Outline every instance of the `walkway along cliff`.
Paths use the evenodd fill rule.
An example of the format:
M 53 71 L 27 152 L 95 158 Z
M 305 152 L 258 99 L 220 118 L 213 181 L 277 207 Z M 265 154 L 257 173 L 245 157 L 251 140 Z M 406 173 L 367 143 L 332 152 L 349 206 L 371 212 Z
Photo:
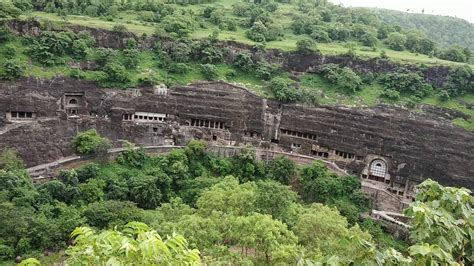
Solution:
M 70 142 L 77 132 L 93 128 L 113 141 L 115 147 L 119 147 L 122 139 L 144 146 L 184 145 L 194 138 L 209 141 L 211 146 L 242 146 L 250 144 L 259 149 L 308 156 L 331 162 L 349 173 L 362 178 L 365 191 L 375 198 L 384 197 L 386 201 L 401 202 L 411 201 L 415 193 L 414 186 L 429 177 L 445 185 L 474 188 L 474 133 L 452 126 L 450 121 L 442 117 L 442 113 L 429 108 L 416 112 L 396 107 L 380 106 L 369 108 L 329 107 L 310 107 L 293 104 L 284 104 L 259 97 L 240 87 L 222 82 L 206 82 L 169 88 L 159 86 L 125 90 L 102 89 L 91 83 L 67 79 L 43 80 L 32 78 L 14 82 L 0 81 L 0 149 L 16 148 L 29 167 L 50 162 L 73 154 Z

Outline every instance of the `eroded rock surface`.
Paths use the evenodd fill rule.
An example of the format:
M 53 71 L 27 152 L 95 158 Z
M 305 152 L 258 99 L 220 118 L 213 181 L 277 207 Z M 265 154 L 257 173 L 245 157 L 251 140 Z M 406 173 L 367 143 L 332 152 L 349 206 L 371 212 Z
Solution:
M 118 148 L 122 139 L 142 145 L 183 145 L 193 139 L 203 139 L 217 145 L 241 146 L 249 144 L 262 148 L 297 153 L 335 162 L 338 166 L 370 181 L 386 185 L 398 196 L 411 195 L 413 185 L 427 178 L 432 178 L 444 184 L 474 188 L 474 133 L 450 125 L 450 121 L 430 107 L 423 112 L 415 112 L 396 107 L 380 106 L 369 108 L 327 107 L 310 107 L 293 104 L 284 104 L 259 97 L 240 87 L 222 82 L 206 82 L 170 88 L 162 87 L 152 87 L 129 90 L 100 89 L 92 83 L 66 79 L 57 79 L 49 81 L 32 78 L 13 83 L 0 81 L 0 150 L 11 147 L 17 149 L 29 167 L 73 154 L 69 143 L 77 132 L 94 128 L 112 140 Z

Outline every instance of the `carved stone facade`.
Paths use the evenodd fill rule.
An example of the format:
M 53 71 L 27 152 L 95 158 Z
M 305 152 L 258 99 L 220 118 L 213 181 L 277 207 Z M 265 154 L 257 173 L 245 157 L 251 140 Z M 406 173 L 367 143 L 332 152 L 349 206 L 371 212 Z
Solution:
M 414 193 L 413 186 L 427 178 L 432 178 L 446 185 L 474 188 L 474 133 L 452 126 L 450 122 L 434 112 L 414 112 L 401 108 L 382 106 L 367 108 L 357 108 L 326 106 L 311 107 L 294 104 L 284 104 L 259 97 L 240 87 L 222 82 L 206 82 L 170 88 L 152 87 L 129 90 L 100 89 L 91 83 L 65 79 L 46 81 L 31 78 L 14 83 L 0 81 L 0 150 L 10 147 L 16 148 L 29 166 L 49 162 L 72 154 L 70 142 L 77 132 L 94 127 L 102 134 L 112 140 L 115 146 L 120 146 L 123 139 L 142 145 L 184 145 L 192 139 L 203 139 L 215 145 L 228 146 L 252 145 L 264 149 L 305 155 L 331 162 L 357 176 L 370 185 L 388 192 L 392 195 L 409 203 Z M 21 124 L 22 119 L 30 121 Z

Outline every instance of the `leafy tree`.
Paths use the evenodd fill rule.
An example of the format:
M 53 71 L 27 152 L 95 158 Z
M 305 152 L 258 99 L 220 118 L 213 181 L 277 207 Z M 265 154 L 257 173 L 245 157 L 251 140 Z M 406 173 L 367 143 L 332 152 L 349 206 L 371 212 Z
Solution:
M 474 92 L 474 81 L 472 80 L 473 74 L 472 68 L 468 65 L 463 65 L 450 70 L 450 73 L 444 87 L 448 94 L 448 96 L 456 96 L 461 95 L 465 93 Z
M 406 35 L 407 39 L 405 45 L 406 48 L 412 52 L 417 53 L 427 54 L 432 53 L 435 47 L 435 43 L 426 37 L 426 35 L 421 32 L 415 31 L 411 31 Z
M 25 71 L 25 68 L 22 62 L 18 60 L 14 59 L 10 59 L 3 62 L 3 74 L 4 78 L 8 79 L 13 80 L 17 79 L 23 75 Z
M 19 156 L 16 150 L 11 148 L 10 148 L 3 150 L 0 155 L 0 169 L 4 169 L 6 171 L 12 171 L 24 169 L 24 163 L 22 159 Z
M 300 96 L 296 90 L 290 86 L 289 82 L 285 79 L 280 77 L 274 77 L 269 83 L 269 89 L 271 89 L 277 100 L 283 102 L 294 102 L 299 100 Z
M 138 50 L 136 49 L 124 49 L 122 52 L 123 61 L 123 65 L 128 69 L 135 69 L 137 66 L 139 62 L 139 56 L 140 54 Z
M 249 52 L 241 52 L 236 55 L 236 56 L 233 63 L 235 66 L 243 70 L 244 71 L 252 71 L 252 70 L 254 67 L 254 63 L 252 58 L 252 54 Z
M 114 226 L 124 226 L 130 218 L 137 221 L 142 221 L 143 217 L 143 210 L 137 208 L 135 204 L 131 202 L 127 201 L 112 201 L 108 200 L 110 201 L 94 202 L 88 205 L 87 206 L 84 211 L 84 216 L 87 220 L 87 224 L 95 227 L 102 228 L 106 228 Z
M 411 223 L 412 227 L 411 232 L 411 239 L 416 243 L 409 248 L 410 255 L 414 256 L 420 264 L 451 264 L 455 263 L 464 264 L 471 264 L 474 259 L 474 248 L 472 244 L 474 237 L 474 212 L 472 205 L 474 198 L 470 195 L 470 191 L 464 188 L 459 188 L 443 187 L 436 182 L 428 179 L 418 186 L 418 192 L 416 196 L 416 202 L 412 203 L 406 211 L 407 215 L 412 218 Z
M 174 61 L 182 63 L 185 62 L 189 62 L 192 51 L 191 47 L 188 43 L 184 42 L 178 42 L 173 45 L 170 49 L 169 55 Z
M 117 62 L 109 62 L 104 66 L 103 70 L 106 75 L 104 79 L 108 82 L 115 83 L 128 83 L 130 79 L 129 78 L 125 68 L 123 65 Z
M 399 93 L 403 93 L 407 92 L 412 94 L 411 95 L 420 99 L 427 95 L 432 89 L 431 85 L 426 83 L 421 73 L 413 72 L 403 68 L 401 68 L 394 71 L 386 74 L 380 78 L 380 82 L 383 84 L 384 90 L 388 92 L 395 91 Z
M 109 140 L 106 138 L 100 136 L 95 129 L 91 129 L 77 134 L 72 141 L 72 145 L 75 151 L 80 154 L 89 155 L 101 155 L 106 154 L 109 146 Z
M 268 80 L 272 78 L 277 73 L 279 69 L 279 65 L 275 64 L 268 63 L 267 61 L 263 60 L 259 62 L 258 62 L 254 71 L 256 77 L 257 77 L 264 80 Z
M 3 44 L 11 40 L 13 36 L 13 34 L 9 28 L 4 26 L 1 26 L 0 29 L 0 44 Z
M 354 92 L 360 89 L 362 84 L 362 79 L 351 69 L 347 67 L 341 67 L 335 64 L 325 64 L 321 70 L 323 77 L 330 81 L 332 83 L 336 85 L 339 89 L 344 90 L 351 92 Z
M 438 56 L 442 59 L 443 59 L 456 62 L 466 62 L 467 60 L 466 54 L 464 52 L 464 48 L 458 45 L 453 45 L 447 49 L 441 52 L 442 53 Z
M 328 32 L 324 29 L 320 28 L 313 28 L 311 32 L 310 37 L 315 41 L 319 43 L 330 43 L 332 40 L 329 36 Z
M 227 176 L 220 182 L 202 193 L 197 202 L 199 212 L 205 215 L 209 215 L 214 212 L 218 212 L 236 215 L 246 215 L 252 213 L 255 209 L 255 205 L 256 196 L 254 183 L 249 183 L 239 184 L 239 182 L 234 176 Z
M 343 41 L 347 41 L 350 37 L 351 35 L 350 30 L 342 25 L 336 24 L 336 25 L 329 27 L 328 32 L 329 32 L 329 36 L 332 40 Z
M 262 42 L 266 41 L 265 36 L 266 35 L 268 30 L 264 23 L 261 22 L 261 21 L 258 21 L 254 22 L 251 28 L 247 31 L 246 32 L 246 36 L 250 39 L 256 42 Z
M 262 254 L 267 262 L 270 261 L 271 254 L 276 251 L 282 246 L 296 244 L 296 237 L 289 229 L 288 231 L 286 224 L 276 220 L 274 220 L 268 215 L 264 215 L 257 213 L 248 216 L 238 217 L 235 222 L 237 236 L 234 237 L 237 239 L 238 245 L 244 248 L 250 248 L 255 250 L 257 255 Z
M 217 46 L 217 38 L 215 34 L 210 36 L 199 41 L 193 45 L 192 49 L 193 57 L 202 63 L 207 64 L 214 64 L 219 63 L 223 61 L 224 57 L 222 49 Z
M 21 15 L 21 10 L 16 7 L 11 3 L 7 1 L 3 1 L 1 2 L 0 3 L 0 18 L 7 18 L 11 17 L 15 18 Z
M 281 184 L 275 181 L 267 180 L 260 180 L 256 182 L 256 199 L 255 204 L 256 208 L 259 213 L 271 215 L 273 219 L 276 219 L 282 221 L 286 221 L 290 212 L 291 205 L 297 202 L 296 201 L 298 197 L 296 192 L 291 191 L 289 187 Z
M 390 33 L 385 41 L 389 48 L 390 48 L 397 51 L 403 51 L 405 48 L 406 41 L 407 39 L 405 35 L 397 32 L 394 32 Z
M 291 181 L 296 175 L 296 164 L 291 160 L 283 156 L 279 156 L 274 159 L 268 163 L 267 168 L 267 176 L 272 179 L 286 185 L 288 185 Z
M 200 66 L 201 72 L 207 80 L 214 80 L 218 78 L 218 73 L 217 68 L 215 65 L 211 64 L 201 64 Z
M 130 178 L 129 183 L 130 200 L 137 203 L 138 207 L 146 209 L 154 209 L 167 197 L 166 193 L 170 188 L 171 183 L 171 179 L 166 174 L 162 173 L 155 173 L 155 176 L 149 175 L 137 175 Z
M 329 254 L 337 256 L 347 263 L 366 252 L 365 248 L 356 244 L 358 240 L 371 241 L 371 236 L 367 233 L 362 231 L 357 225 L 353 227 L 349 227 L 346 219 L 340 215 L 338 211 L 329 207 L 319 204 L 313 204 L 308 208 L 301 210 L 302 213 L 298 215 L 297 221 L 294 227 L 294 231 L 301 244 L 307 247 L 312 253 L 320 251 L 324 254 Z
M 375 47 L 377 44 L 378 40 L 375 34 L 371 32 L 370 32 L 363 34 L 359 39 L 359 40 L 363 45 L 371 47 Z
M 150 229 L 146 224 L 138 222 L 129 222 L 122 231 L 112 230 L 104 231 L 98 234 L 88 227 L 78 227 L 70 234 L 75 240 L 74 246 L 69 247 L 66 253 L 68 256 L 68 262 L 74 265 L 86 262 L 96 265 L 101 265 L 112 262 L 123 265 L 139 263 L 145 265 L 154 265 L 195 264 L 200 264 L 199 250 L 191 250 L 187 248 L 188 243 L 184 237 L 175 234 L 164 241 L 156 231 Z

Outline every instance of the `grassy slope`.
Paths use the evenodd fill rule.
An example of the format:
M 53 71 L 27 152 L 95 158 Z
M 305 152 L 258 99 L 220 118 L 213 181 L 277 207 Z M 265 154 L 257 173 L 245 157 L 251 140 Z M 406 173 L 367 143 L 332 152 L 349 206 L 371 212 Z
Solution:
M 123 12 L 113 21 L 108 21 L 98 18 L 83 16 L 67 16 L 66 22 L 73 24 L 110 30 L 118 23 L 125 24 L 128 30 L 139 35 L 143 34 L 152 35 L 158 24 L 150 23 L 145 23 L 138 20 L 139 14 L 134 12 Z M 357 54 L 362 57 L 369 58 L 379 57 L 381 50 L 385 50 L 388 57 L 397 62 L 431 65 L 459 65 L 460 63 L 448 61 L 436 58 L 431 58 L 425 55 L 411 53 L 407 51 L 396 51 L 388 49 L 385 45 L 380 43 L 374 52 L 371 48 L 362 46 L 356 42 L 352 42 L 356 49 Z M 290 29 L 291 19 L 288 14 L 296 11 L 292 10 L 294 7 L 290 5 L 281 5 L 282 7 L 275 14 L 275 20 L 283 24 L 285 28 L 285 39 L 281 40 L 268 42 L 267 47 L 288 51 L 296 49 L 296 42 L 303 37 L 294 35 Z M 245 29 L 239 27 L 237 31 L 221 31 L 219 35 L 219 39 L 224 40 L 233 40 L 247 44 L 256 44 L 252 40 L 248 39 L 245 34 Z M 347 52 L 348 43 L 320 43 L 316 46 L 324 54 L 333 55 Z M 206 29 L 198 28 L 189 36 L 197 39 L 209 36 L 213 31 L 217 29 L 217 25 L 208 24 Z M 33 12 L 28 16 L 34 16 L 39 18 L 57 22 L 64 22 L 63 18 L 55 14 L 40 12 Z M 209 4 L 207 5 L 216 5 L 227 10 L 226 15 L 233 17 L 230 10 L 231 6 L 230 1 L 225 1 L 221 3 Z M 186 8 L 201 9 L 204 5 L 197 5 L 199 6 L 183 7 Z

